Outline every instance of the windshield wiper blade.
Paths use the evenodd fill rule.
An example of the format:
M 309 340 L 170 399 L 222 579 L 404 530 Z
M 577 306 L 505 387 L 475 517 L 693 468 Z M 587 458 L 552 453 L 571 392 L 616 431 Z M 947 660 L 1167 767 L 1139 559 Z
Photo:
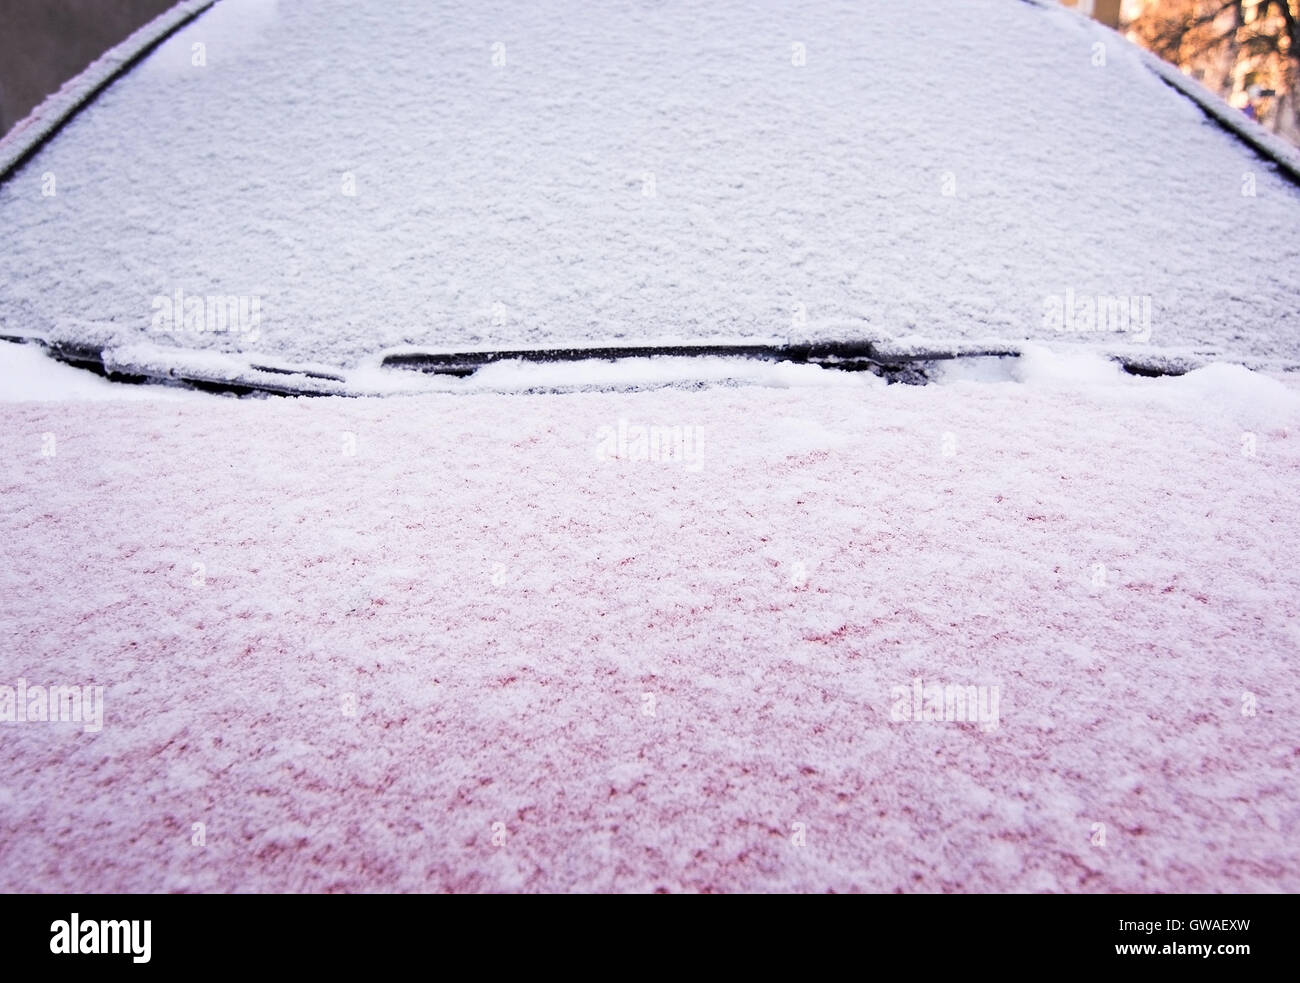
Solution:
M 915 350 L 894 348 L 876 341 L 857 339 L 784 342 L 715 341 L 543 347 L 485 350 L 439 351 L 410 350 L 390 353 L 382 358 L 382 367 L 464 377 L 489 364 L 511 361 L 543 363 L 670 357 L 722 357 L 816 365 L 851 371 L 869 370 L 885 375 L 922 363 L 961 357 L 1005 357 L 1019 354 L 1013 347 L 980 344 Z

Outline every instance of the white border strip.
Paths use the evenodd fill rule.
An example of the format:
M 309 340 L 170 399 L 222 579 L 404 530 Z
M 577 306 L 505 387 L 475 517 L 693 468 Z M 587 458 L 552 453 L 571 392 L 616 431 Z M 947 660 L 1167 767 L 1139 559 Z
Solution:
M 0 139 L 0 182 L 7 180 L 23 162 L 83 107 L 150 50 L 211 6 L 217 0 L 181 0 L 173 6 L 134 32 L 45 99 Z

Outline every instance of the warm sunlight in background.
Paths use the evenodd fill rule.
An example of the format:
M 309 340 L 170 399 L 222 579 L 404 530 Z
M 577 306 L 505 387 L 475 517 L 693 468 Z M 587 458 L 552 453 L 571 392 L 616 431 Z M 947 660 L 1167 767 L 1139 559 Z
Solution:
M 1260 123 L 1294 143 L 1300 144 L 1300 105 L 1297 101 L 1297 82 L 1300 78 L 1300 2 L 1296 0 L 1122 0 L 1065 0 L 1113 27 L 1117 22 L 1130 39 L 1175 64 Z

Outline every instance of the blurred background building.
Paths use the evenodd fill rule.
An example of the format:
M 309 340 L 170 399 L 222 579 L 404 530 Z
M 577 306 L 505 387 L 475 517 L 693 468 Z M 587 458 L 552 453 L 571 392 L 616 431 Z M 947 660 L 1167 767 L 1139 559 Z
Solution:
M 1061 0 L 1068 6 L 1074 7 L 1113 28 L 1119 28 L 1121 21 L 1121 14 L 1122 0 Z

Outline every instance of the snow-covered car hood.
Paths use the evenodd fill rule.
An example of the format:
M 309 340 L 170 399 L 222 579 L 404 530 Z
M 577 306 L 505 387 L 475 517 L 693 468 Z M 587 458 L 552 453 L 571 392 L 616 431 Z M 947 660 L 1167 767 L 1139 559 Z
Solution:
M 96 891 L 510 890 L 1297 891 L 1300 854 L 1296 834 L 1295 676 L 1300 397 L 1294 387 L 1223 365 L 1174 379 L 1132 379 L 1109 364 L 1035 354 L 1016 363 L 1022 380 L 892 387 L 865 374 L 833 376 L 841 385 L 545 395 L 435 395 L 374 400 L 236 400 L 103 383 L 88 396 L 136 394 L 131 401 L 0 404 L 4 625 L 0 683 L 35 698 L 57 683 L 100 688 L 99 721 L 0 725 L 0 889 Z M 948 692 L 979 694 L 958 716 L 945 716 Z

